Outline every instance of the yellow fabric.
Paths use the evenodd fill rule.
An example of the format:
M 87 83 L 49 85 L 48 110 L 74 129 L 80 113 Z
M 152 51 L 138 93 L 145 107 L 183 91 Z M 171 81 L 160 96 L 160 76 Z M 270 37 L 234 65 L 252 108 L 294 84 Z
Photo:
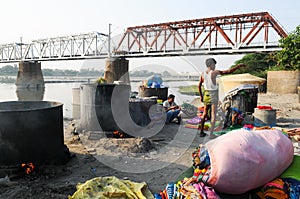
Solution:
M 85 183 L 77 185 L 77 191 L 73 195 L 68 197 L 70 199 L 113 199 L 111 198 L 120 199 L 154 199 L 154 197 L 150 191 L 149 191 L 145 182 L 139 183 L 133 182 L 129 180 L 122 180 L 117 178 L 113 176 L 107 177 L 97 177 L 87 181 Z
M 275 188 L 271 189 L 273 188 L 269 189 L 264 193 L 265 198 L 270 197 L 278 199 L 287 199 L 288 197 L 288 195 L 282 190 L 280 190 Z
M 268 197 L 270 197 L 278 199 L 287 199 L 288 197 L 288 195 L 282 190 L 281 190 L 274 188 L 269 188 L 268 190 L 264 191 L 260 191 L 256 193 L 259 197 L 260 199 L 264 199 Z

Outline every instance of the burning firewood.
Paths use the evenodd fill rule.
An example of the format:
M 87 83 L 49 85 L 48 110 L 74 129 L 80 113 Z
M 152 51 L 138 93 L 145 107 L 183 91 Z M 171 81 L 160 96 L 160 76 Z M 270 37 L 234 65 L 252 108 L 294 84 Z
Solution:
M 30 174 L 32 171 L 33 173 L 33 171 L 35 167 L 33 163 L 22 163 L 21 166 L 25 171 L 26 174 Z

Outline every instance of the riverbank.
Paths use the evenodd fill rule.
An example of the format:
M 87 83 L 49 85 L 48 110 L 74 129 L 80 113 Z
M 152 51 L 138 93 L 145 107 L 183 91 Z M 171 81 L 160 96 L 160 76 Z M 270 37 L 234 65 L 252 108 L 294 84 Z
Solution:
M 148 144 L 143 145 L 140 138 L 117 139 L 111 138 L 106 138 L 102 132 L 82 132 L 77 135 L 74 129 L 78 124 L 78 121 L 69 121 L 65 120 L 65 143 L 73 156 L 65 165 L 37 165 L 34 171 L 28 175 L 8 175 L 9 182 L 0 182 L 0 198 L 29 198 L 33 199 L 48 198 L 65 198 L 75 192 L 77 183 L 82 183 L 95 177 L 108 176 L 115 176 L 122 179 L 124 178 L 138 182 L 146 182 L 152 193 L 156 193 L 160 190 L 165 188 L 166 184 L 170 182 L 175 181 L 178 176 L 192 165 L 191 153 L 201 143 L 205 143 L 210 140 L 208 137 L 200 138 L 197 134 L 197 130 L 186 128 L 182 125 L 173 124 L 164 126 L 161 132 L 150 138 Z M 259 94 L 258 101 L 259 104 L 269 104 L 277 110 L 277 123 L 282 128 L 289 128 L 300 127 L 300 104 L 297 100 L 296 95 L 281 95 Z M 294 142 L 294 147 L 297 154 L 299 154 L 299 143 Z M 138 166 L 141 163 L 146 166 L 144 171 L 140 171 Z M 156 147 L 162 149 L 157 153 Z M 181 139 L 177 138 L 181 135 Z

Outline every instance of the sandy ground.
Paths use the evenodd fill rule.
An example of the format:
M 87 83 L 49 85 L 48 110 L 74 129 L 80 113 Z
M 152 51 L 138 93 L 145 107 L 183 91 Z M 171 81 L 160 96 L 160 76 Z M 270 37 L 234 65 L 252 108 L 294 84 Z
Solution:
M 84 182 L 92 178 L 100 176 L 115 176 L 119 178 L 126 178 L 133 181 L 147 183 L 152 193 L 156 193 L 165 187 L 167 183 L 175 180 L 183 172 L 192 165 L 191 154 L 194 148 L 200 144 L 208 141 L 209 137 L 201 138 L 197 135 L 197 130 L 185 128 L 181 125 L 173 124 L 164 126 L 160 132 L 146 139 L 138 138 L 117 139 L 111 138 L 107 138 L 103 132 L 86 132 L 75 135 L 72 133 L 73 129 L 72 123 L 77 125 L 76 121 L 65 121 L 65 143 L 68 147 L 73 157 L 64 165 L 37 165 L 34 171 L 28 175 L 20 172 L 16 172 L 14 168 L 1 168 L 0 189 L 0 198 L 66 198 L 71 195 L 76 191 L 76 184 Z M 258 104 L 269 104 L 277 110 L 277 123 L 279 127 L 286 128 L 291 128 L 300 127 L 300 104 L 298 101 L 298 95 L 281 95 L 259 94 Z M 294 143 L 295 151 L 299 151 L 299 143 Z

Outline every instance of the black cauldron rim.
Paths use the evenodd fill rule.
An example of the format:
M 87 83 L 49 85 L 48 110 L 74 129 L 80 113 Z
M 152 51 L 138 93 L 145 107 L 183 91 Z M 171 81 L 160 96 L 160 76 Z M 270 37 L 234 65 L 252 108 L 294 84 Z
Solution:
M 1 113 L 8 112 L 23 112 L 32 111 L 45 110 L 54 108 L 58 107 L 63 106 L 63 103 L 59 102 L 51 101 L 3 101 L 5 102 L 0 102 L 0 111 Z M 24 107 L 13 107 L 17 105 L 23 106 Z M 26 104 L 27 106 L 27 107 L 25 106 Z M 34 107 L 31 106 L 34 105 Z

